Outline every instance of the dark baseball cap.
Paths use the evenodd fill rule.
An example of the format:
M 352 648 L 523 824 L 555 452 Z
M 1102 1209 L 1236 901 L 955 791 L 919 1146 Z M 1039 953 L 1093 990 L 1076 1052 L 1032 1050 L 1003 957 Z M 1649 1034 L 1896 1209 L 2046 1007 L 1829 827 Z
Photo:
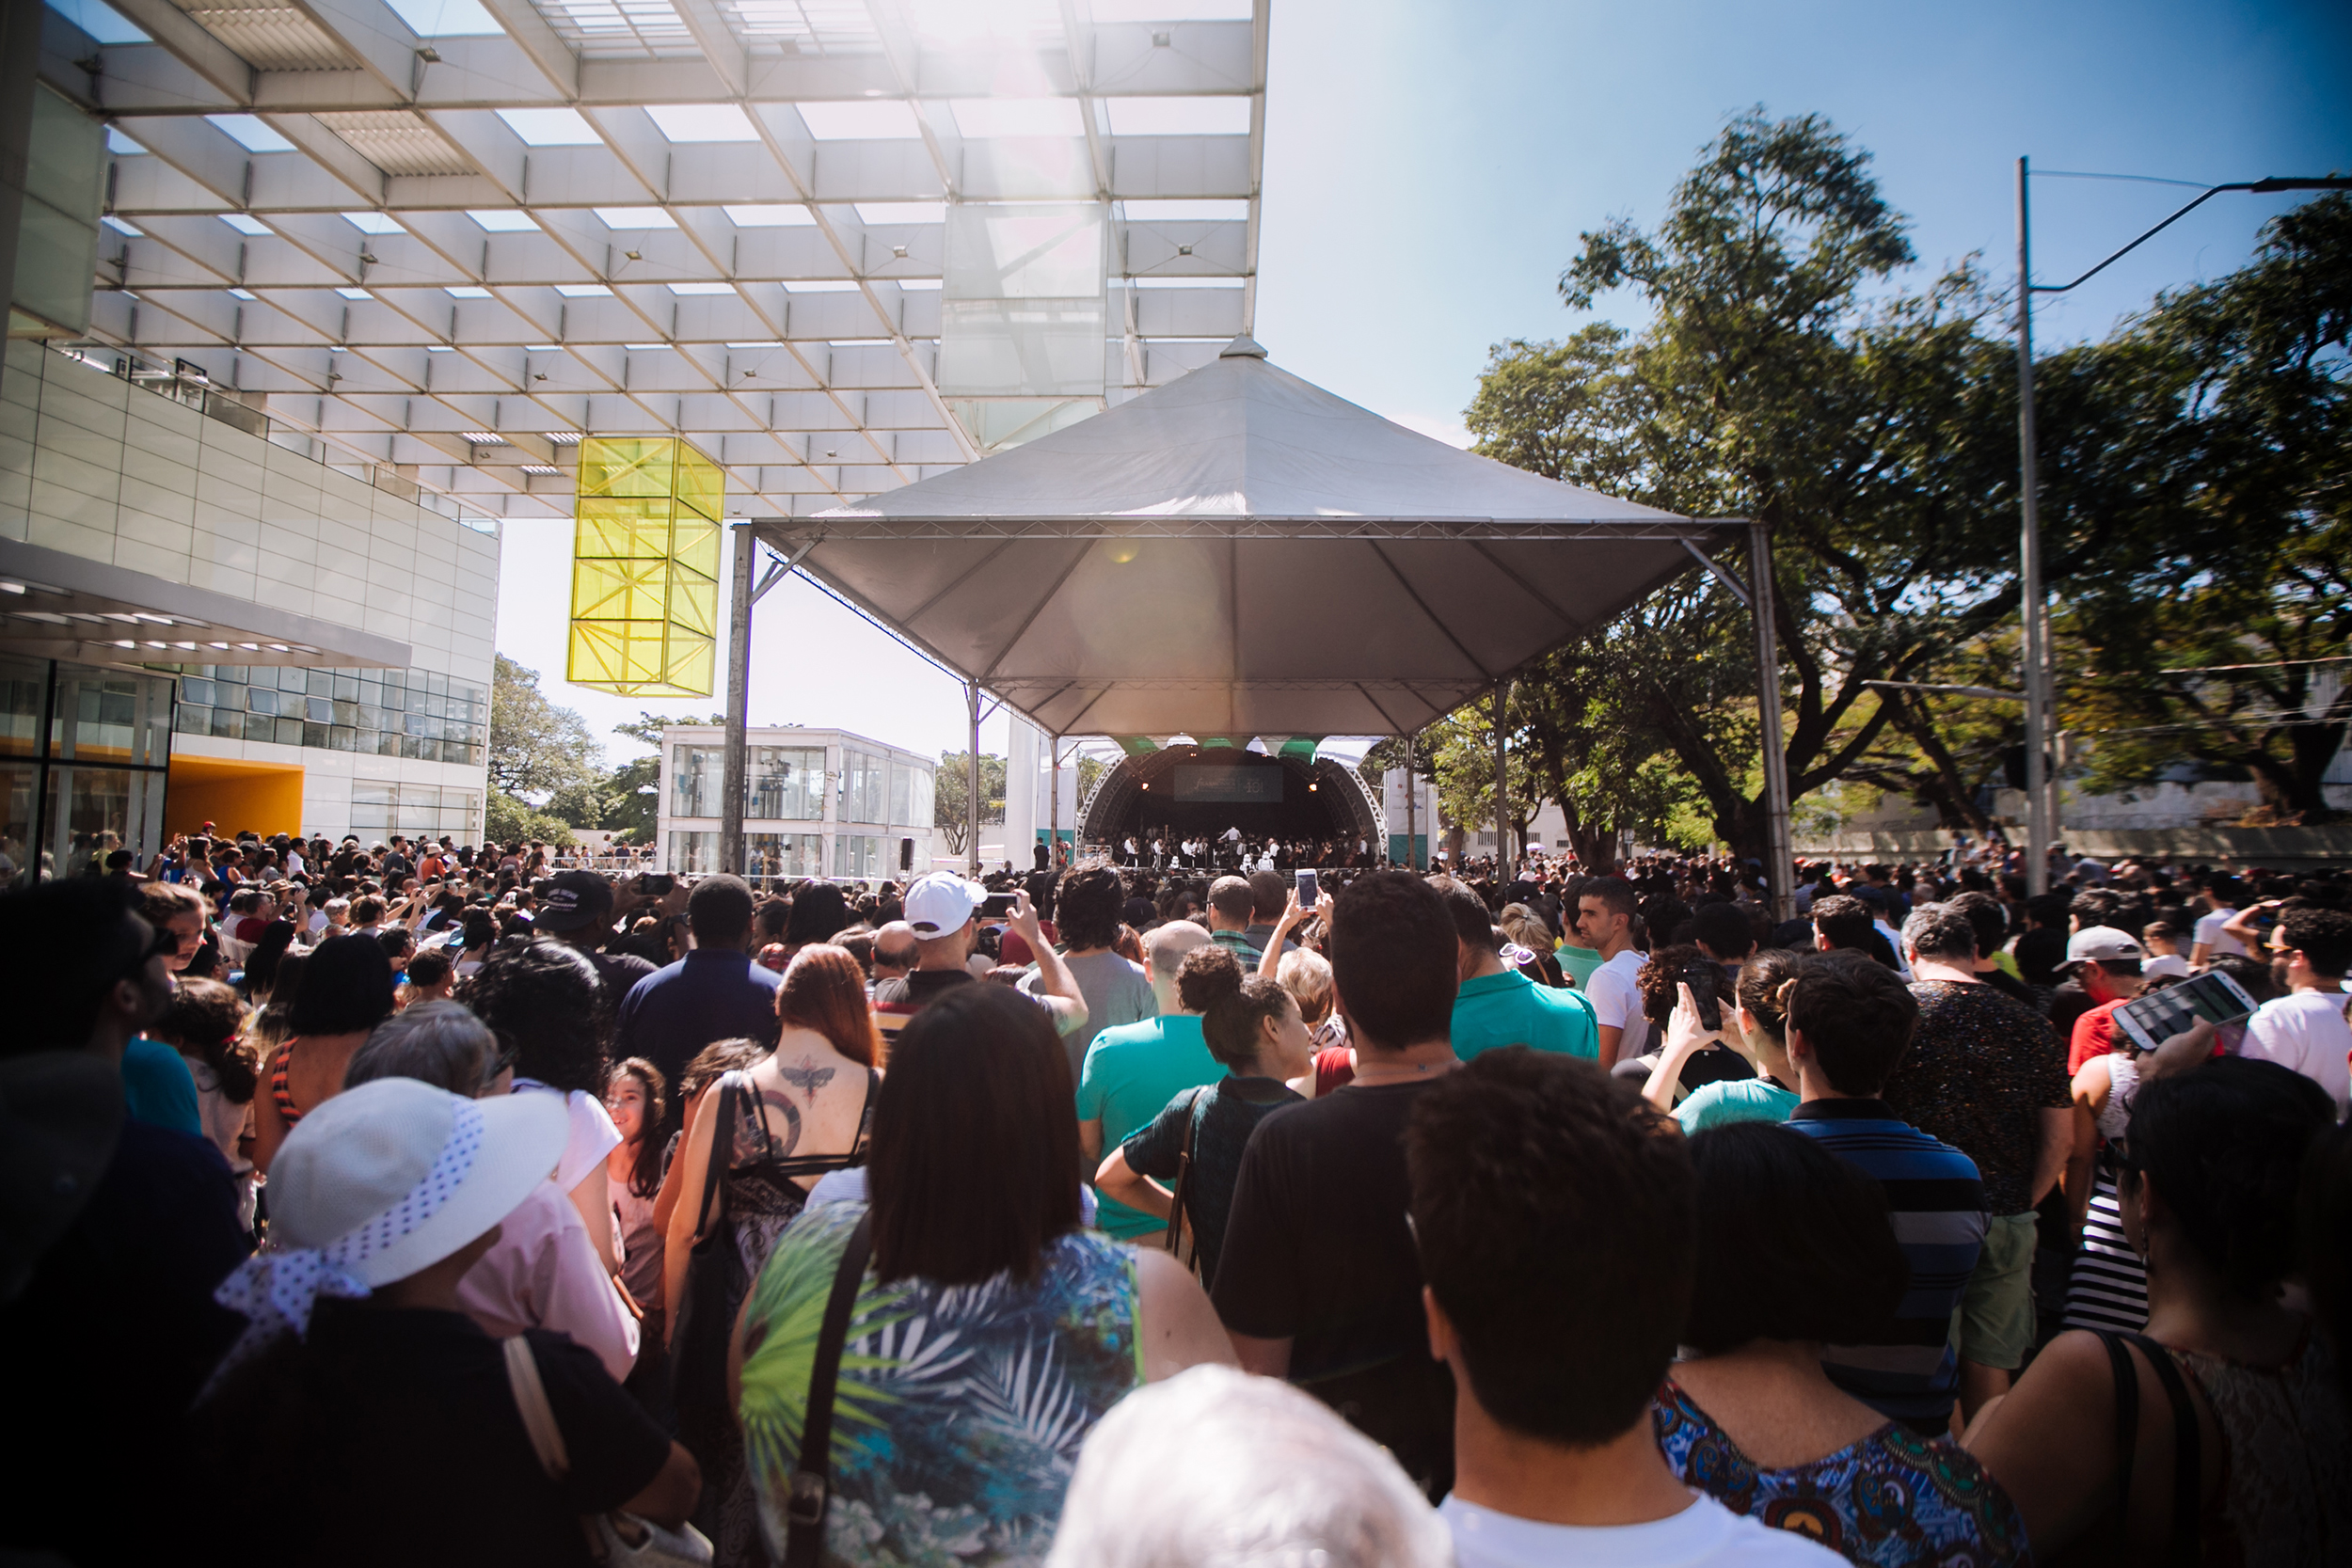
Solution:
M 613 906 L 612 886 L 606 879 L 596 872 L 575 870 L 559 873 L 534 891 L 535 909 L 534 927 L 553 932 L 566 932 L 585 928 L 608 918 Z

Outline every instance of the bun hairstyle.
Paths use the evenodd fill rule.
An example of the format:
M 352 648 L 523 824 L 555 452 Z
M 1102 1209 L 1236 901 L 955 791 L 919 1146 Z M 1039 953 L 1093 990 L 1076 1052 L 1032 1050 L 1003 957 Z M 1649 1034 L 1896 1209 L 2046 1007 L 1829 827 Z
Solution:
M 1771 948 L 1758 950 L 1742 964 L 1737 982 L 1737 1001 L 1775 1041 L 1785 1042 L 1787 1031 L 1787 998 L 1795 977 L 1812 955 L 1786 949 Z

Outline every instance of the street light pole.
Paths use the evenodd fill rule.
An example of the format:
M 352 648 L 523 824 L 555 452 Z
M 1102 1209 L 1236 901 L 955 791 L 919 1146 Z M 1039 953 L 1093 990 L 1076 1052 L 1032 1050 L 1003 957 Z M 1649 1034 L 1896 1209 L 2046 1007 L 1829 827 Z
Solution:
M 2029 173 L 2027 158 L 2020 156 L 2016 167 L 2018 255 L 2017 341 L 2022 516 L 2020 552 L 2023 689 L 2026 700 L 2026 756 L 2028 833 L 2026 871 L 2029 895 L 2048 892 L 2048 849 L 2054 823 L 2048 791 L 2048 687 L 2045 682 L 2046 612 L 2040 549 L 2038 470 L 2031 337 Z
M 2026 743 L 2030 847 L 2026 869 L 2029 895 L 2047 892 L 2049 840 L 2059 832 L 2058 785 L 2050 768 L 2050 722 L 2054 700 L 2039 536 L 2039 497 L 2031 333 L 2031 296 L 2039 293 L 2062 293 L 2076 288 L 2217 194 L 2225 192 L 2272 193 L 2352 189 L 2352 177 L 2271 178 L 2214 185 L 2070 282 L 2045 285 L 2030 281 L 2029 161 L 2021 155 L 2016 164 L 2018 253 L 2017 338 L 2021 464 L 2021 606 L 2023 685 L 2026 709 Z

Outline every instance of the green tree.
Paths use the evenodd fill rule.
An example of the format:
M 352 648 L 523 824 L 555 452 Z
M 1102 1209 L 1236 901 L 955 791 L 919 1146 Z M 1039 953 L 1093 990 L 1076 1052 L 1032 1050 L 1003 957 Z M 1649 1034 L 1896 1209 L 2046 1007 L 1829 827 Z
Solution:
M 1774 529 L 1787 766 L 1798 795 L 1842 776 L 1878 743 L 1895 717 L 1867 682 L 1932 678 L 1940 661 L 2014 610 L 2013 525 L 2000 497 L 2000 347 L 1979 327 L 1992 302 L 1964 267 L 1918 295 L 1884 294 L 1885 283 L 1913 260 L 1903 220 L 1881 197 L 1865 153 L 1817 116 L 1773 121 L 1756 110 L 1733 119 L 1677 189 L 1655 235 L 1621 220 L 1590 234 L 1560 281 L 1564 302 L 1581 311 L 1612 291 L 1631 290 L 1652 316 L 1638 337 L 1588 326 L 1565 343 L 1498 345 L 1467 419 L 1484 451 L 1564 480 L 1694 515 L 1760 517 Z M 1560 763 L 1558 780 L 1593 839 L 1696 792 L 1712 835 L 1756 855 L 1765 829 L 1748 610 L 1706 576 L 1692 572 L 1583 641 L 1542 676 L 1569 696 L 1535 704 Z M 1652 766 L 1664 753 L 1680 782 Z
M 485 812 L 485 834 L 491 842 L 505 845 L 533 840 L 570 847 L 579 842 L 573 826 L 554 816 L 535 810 L 526 802 L 495 787 L 489 793 Z
M 964 854 L 968 847 L 969 752 L 943 752 L 935 773 L 934 825 L 951 854 Z M 983 752 L 979 758 L 982 826 L 1001 824 L 1006 821 L 1006 759 L 1001 756 Z
M 2146 785 L 2183 763 L 2256 783 L 2264 822 L 2310 824 L 2334 818 L 2321 784 L 2352 722 L 2352 689 L 2340 661 L 2352 653 L 2352 199 L 2330 194 L 2273 219 L 2253 262 L 2222 279 L 2169 294 L 2113 339 L 2062 357 L 2070 380 L 2098 383 L 2131 412 L 2136 438 L 2122 456 L 2104 441 L 2082 463 L 2106 500 L 2138 518 L 2146 546 L 2131 568 L 2083 582 L 2059 607 L 2062 720 L 2092 739 L 2087 782 L 2105 790 Z M 2081 483 L 2077 469 L 2060 467 L 2060 483 Z
M 644 752 L 615 767 L 581 798 L 583 807 L 592 807 L 596 815 L 591 822 L 572 817 L 575 822 L 613 832 L 618 842 L 642 845 L 652 843 L 658 825 L 661 733 L 665 725 L 725 725 L 724 715 L 668 717 L 642 710 L 638 719 L 613 726 L 613 734 L 639 742 Z
M 570 786 L 591 783 L 597 774 L 597 746 L 579 712 L 556 705 L 538 688 L 539 673 L 501 654 L 495 656 L 487 768 L 491 789 L 517 798 L 545 797 Z

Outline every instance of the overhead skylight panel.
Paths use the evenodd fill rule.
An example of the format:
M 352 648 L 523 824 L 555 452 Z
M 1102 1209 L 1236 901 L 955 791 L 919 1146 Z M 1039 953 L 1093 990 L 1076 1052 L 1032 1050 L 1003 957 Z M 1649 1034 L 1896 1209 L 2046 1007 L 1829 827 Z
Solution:
M 501 109 L 496 112 L 521 141 L 532 147 L 599 145 L 601 138 L 587 119 L 576 110 L 568 108 L 529 108 L 525 109 Z
M 960 134 L 968 138 L 1033 137 L 1075 137 L 1085 135 L 1078 103 L 1073 98 L 990 99 L 951 100 L 950 108 Z
M 1113 97 L 1104 99 L 1113 135 L 1162 136 L 1247 135 L 1249 129 L 1250 100 L 1244 96 L 1196 96 L 1192 97 Z
M 812 136 L 818 140 L 873 139 L 918 139 L 921 131 L 911 104 L 898 99 L 842 102 L 803 102 L 797 106 Z
M 651 105 L 645 112 L 669 141 L 679 144 L 751 142 L 758 140 L 757 131 L 742 109 L 731 104 Z

